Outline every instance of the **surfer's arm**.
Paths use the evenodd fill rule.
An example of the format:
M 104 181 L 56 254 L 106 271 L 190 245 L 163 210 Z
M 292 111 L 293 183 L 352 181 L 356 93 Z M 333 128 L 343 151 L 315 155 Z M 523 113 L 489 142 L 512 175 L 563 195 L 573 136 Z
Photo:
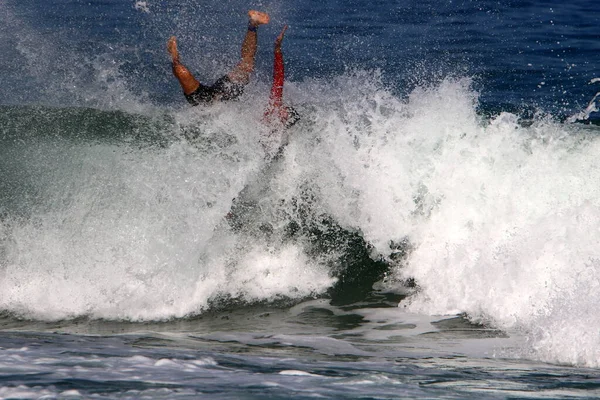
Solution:
M 283 99 L 283 82 L 285 78 L 285 69 L 283 65 L 283 55 L 280 48 L 279 50 L 275 50 L 275 57 L 273 63 L 273 85 L 271 88 L 271 99 L 275 101 L 281 102 Z
M 280 48 L 276 48 L 274 54 L 273 77 L 273 81 L 270 96 L 270 102 L 272 107 L 275 108 L 281 107 L 283 99 L 283 89 L 285 74 L 283 56 Z
M 274 45 L 274 54 L 273 77 L 273 81 L 270 96 L 270 100 L 269 105 L 272 111 L 281 107 L 283 103 L 283 89 L 285 74 L 283 56 L 281 46 L 285 33 L 288 27 L 286 24 L 276 39 Z
M 285 32 L 288 29 L 286 24 L 276 39 L 274 45 L 273 80 L 267 108 L 265 111 L 264 118 L 265 121 L 273 121 L 272 118 L 282 119 L 281 115 L 283 108 L 283 88 L 285 76 L 283 55 L 281 49 L 281 45 Z

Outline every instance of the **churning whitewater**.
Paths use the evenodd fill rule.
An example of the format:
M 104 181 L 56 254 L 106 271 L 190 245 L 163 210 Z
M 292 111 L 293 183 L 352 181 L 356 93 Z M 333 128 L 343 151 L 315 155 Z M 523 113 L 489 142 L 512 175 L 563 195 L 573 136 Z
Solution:
M 224 298 L 250 302 L 308 298 L 325 294 L 336 282 L 335 265 L 345 248 L 314 254 L 305 233 L 290 239 L 289 224 L 321 224 L 325 215 L 347 231 L 359 233 L 371 248 L 371 258 L 389 260 L 385 290 L 404 291 L 403 284 L 413 278 L 419 289 L 399 305 L 409 311 L 440 315 L 466 313 L 474 321 L 488 323 L 503 330 L 524 332 L 531 340 L 528 350 L 544 360 L 595 366 L 599 359 L 596 332 L 600 323 L 593 310 L 598 300 L 598 271 L 595 242 L 598 229 L 598 170 L 594 158 L 600 148 L 595 128 L 558 122 L 542 114 L 527 122 L 507 112 L 486 119 L 477 113 L 478 100 L 469 79 L 446 79 L 438 85 L 418 87 L 406 98 L 395 97 L 377 80 L 360 71 L 328 82 L 317 80 L 292 85 L 305 118 L 291 133 L 283 158 L 271 162 L 258 140 L 264 132 L 257 119 L 260 111 L 246 103 L 206 110 L 183 110 L 156 118 L 101 112 L 96 125 L 82 127 L 71 121 L 93 111 L 39 109 L 57 130 L 43 137 L 32 133 L 17 108 L 3 108 L 4 118 L 13 122 L 5 136 L 3 169 L 15 189 L 5 201 L 2 229 L 2 273 L 0 303 L 3 310 L 25 318 L 52 320 L 82 317 L 122 320 L 161 320 L 196 315 Z M 236 229 L 226 216 L 245 185 L 261 186 L 248 199 L 254 206 L 239 212 L 251 214 L 244 229 Z M 144 130 L 134 139 L 105 132 L 101 141 L 97 135 L 118 118 Z M 406 257 L 393 259 L 394 243 L 409 243 Z M 302 99 L 302 93 L 314 93 L 318 87 L 329 95 Z
M 586 0 L 562 4 L 487 1 L 327 2 L 173 2 L 117 0 L 108 2 L 6 0 L 0 3 L 0 293 L 0 398 L 197 399 L 330 398 L 427 399 L 598 398 L 600 359 L 600 188 L 598 5 Z M 259 27 L 255 71 L 239 100 L 190 108 L 173 73 L 166 40 L 175 35 L 182 59 L 202 84 L 213 83 L 237 65 L 249 7 L 269 13 L 270 23 Z M 273 73 L 273 40 L 289 24 L 282 50 L 285 57 L 285 103 L 297 111 L 301 119 L 288 130 L 276 130 L 263 124 Z

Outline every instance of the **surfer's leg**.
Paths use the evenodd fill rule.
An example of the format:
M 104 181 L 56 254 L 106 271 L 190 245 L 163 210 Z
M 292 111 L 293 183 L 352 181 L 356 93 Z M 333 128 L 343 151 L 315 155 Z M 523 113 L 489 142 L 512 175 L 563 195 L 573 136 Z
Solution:
M 177 47 L 176 39 L 173 35 L 167 43 L 167 47 L 168 51 L 172 58 L 172 67 L 173 73 L 178 80 L 185 94 L 188 95 L 194 92 L 199 88 L 200 84 L 186 67 L 180 62 L 179 55 Z
M 251 9 L 248 13 L 249 18 L 248 29 L 242 45 L 241 54 L 241 61 L 236 66 L 228 75 L 231 82 L 244 85 L 248 83 L 250 75 L 254 71 L 255 57 L 257 46 L 257 29 L 259 25 L 266 24 L 269 22 L 269 18 L 268 14 L 252 10 Z

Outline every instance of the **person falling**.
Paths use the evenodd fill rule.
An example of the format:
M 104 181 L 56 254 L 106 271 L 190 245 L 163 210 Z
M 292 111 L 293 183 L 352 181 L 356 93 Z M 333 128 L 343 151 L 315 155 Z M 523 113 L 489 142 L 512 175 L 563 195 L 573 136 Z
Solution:
M 249 20 L 248 29 L 241 50 L 242 59 L 230 73 L 220 78 L 212 86 L 207 86 L 200 83 L 180 61 L 179 54 L 177 47 L 176 37 L 172 36 L 168 41 L 167 45 L 167 49 L 172 59 L 172 67 L 173 73 L 180 83 L 187 101 L 194 106 L 211 103 L 215 101 L 224 101 L 236 99 L 242 94 L 245 86 L 249 83 L 250 75 L 254 69 L 257 46 L 257 30 L 258 26 L 269 23 L 269 14 L 253 10 L 248 11 Z

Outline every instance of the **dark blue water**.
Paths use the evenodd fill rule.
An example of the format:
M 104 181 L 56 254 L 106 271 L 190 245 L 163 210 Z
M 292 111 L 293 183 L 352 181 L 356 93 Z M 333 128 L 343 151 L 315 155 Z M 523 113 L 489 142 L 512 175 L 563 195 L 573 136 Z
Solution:
M 600 148 L 596 97 L 600 89 L 600 15 L 595 2 L 459 1 L 267 1 L 249 4 L 238 1 L 2 1 L 0 9 L 0 398 L 190 398 L 433 398 L 596 398 L 600 395 L 599 238 L 600 210 L 598 155 Z M 248 7 L 268 11 L 272 22 L 260 28 L 256 72 L 240 101 L 193 108 L 188 105 L 172 72 L 165 41 L 176 34 L 182 60 L 204 84 L 223 76 L 237 63 Z M 272 74 L 272 42 L 284 24 L 290 25 L 283 47 L 286 63 L 285 101 L 299 110 L 301 121 L 286 132 L 273 132 L 261 123 Z M 285 143 L 278 158 L 270 158 Z
M 338 76 L 348 69 L 381 71 L 385 83 L 397 93 L 406 95 L 415 85 L 431 83 L 449 75 L 474 77 L 484 109 L 528 109 L 535 107 L 560 115 L 579 111 L 595 92 L 588 82 L 596 76 L 599 55 L 598 30 L 600 19 L 593 2 L 447 1 L 317 2 L 304 1 L 291 3 L 263 3 L 262 8 L 271 12 L 274 22 L 261 31 L 257 73 L 260 80 L 269 78 L 271 42 L 283 23 L 291 26 L 285 48 L 290 80 Z M 170 75 L 168 59 L 164 50 L 165 38 L 173 34 L 178 36 L 184 59 L 201 80 L 212 81 L 236 62 L 245 21 L 245 14 L 234 0 L 203 5 L 193 2 L 151 2 L 136 10 L 131 1 L 90 2 L 84 1 L 22 2 L 8 1 L 4 7 L 5 19 L 2 72 L 5 103 L 50 102 L 56 96 L 62 99 L 65 92 L 98 90 L 93 74 L 94 62 L 116 64 L 113 73 L 133 93 L 146 93 L 150 101 L 174 105 L 180 100 L 178 87 Z M 25 43 L 31 54 L 15 51 L 19 43 Z

